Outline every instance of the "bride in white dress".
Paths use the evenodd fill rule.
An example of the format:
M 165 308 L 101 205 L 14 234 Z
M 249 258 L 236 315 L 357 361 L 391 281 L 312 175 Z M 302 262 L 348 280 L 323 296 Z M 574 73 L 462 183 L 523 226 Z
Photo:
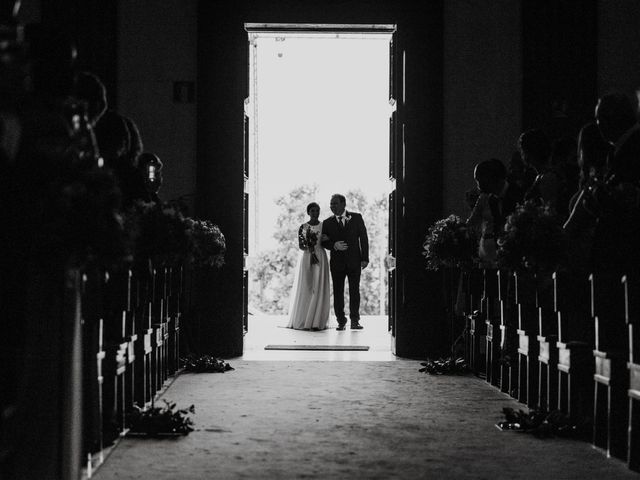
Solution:
M 322 224 L 319 220 L 320 208 L 317 203 L 313 202 L 306 207 L 310 218 L 308 222 L 302 225 L 298 232 L 299 247 L 302 251 L 299 257 L 295 276 L 290 304 L 288 328 L 307 330 L 322 330 L 327 328 L 330 310 L 330 273 L 329 264 L 325 250 L 321 245 L 322 237 Z

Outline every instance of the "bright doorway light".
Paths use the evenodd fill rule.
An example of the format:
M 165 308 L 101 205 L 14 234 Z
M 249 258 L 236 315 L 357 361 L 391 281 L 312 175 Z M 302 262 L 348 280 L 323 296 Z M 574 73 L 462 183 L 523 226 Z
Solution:
M 389 59 L 391 32 L 373 33 L 334 32 L 272 31 L 268 32 L 250 32 L 250 93 L 245 110 L 250 119 L 249 141 L 250 163 L 247 190 L 250 199 L 249 216 L 249 268 L 254 267 L 264 252 L 282 249 L 282 242 L 288 238 L 297 251 L 297 227 L 307 219 L 303 206 L 314 200 L 321 205 L 321 220 L 331 214 L 328 205 L 332 193 L 347 194 L 347 209 L 360 210 L 363 203 L 371 212 L 365 212 L 365 222 L 374 222 L 374 216 L 387 220 L 386 197 L 390 189 L 389 172 L 389 117 L 393 109 L 389 102 Z M 387 246 L 386 222 L 382 234 L 372 238 L 372 254 L 381 257 L 379 264 L 372 259 L 372 269 L 379 269 L 376 274 L 379 295 L 386 298 L 386 273 L 382 265 Z M 301 186 L 309 187 L 298 191 L 300 207 L 287 215 L 287 222 L 282 223 L 283 205 L 275 202 Z M 282 292 L 287 292 L 287 278 L 280 278 L 279 314 L 287 314 L 281 307 L 288 304 L 288 298 L 282 298 Z M 260 313 L 266 309 L 253 303 L 249 308 Z M 349 192 L 357 193 L 350 199 Z

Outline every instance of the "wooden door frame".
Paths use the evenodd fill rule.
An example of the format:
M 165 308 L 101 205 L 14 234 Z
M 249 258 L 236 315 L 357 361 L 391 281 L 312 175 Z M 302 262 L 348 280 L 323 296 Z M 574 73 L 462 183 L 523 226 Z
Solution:
M 199 281 L 194 300 L 202 350 L 228 357 L 242 355 L 243 341 L 243 205 L 244 201 L 243 158 L 243 104 L 247 89 L 245 23 L 368 24 L 397 24 L 395 38 L 397 50 L 406 52 L 405 76 L 402 85 L 403 108 L 397 121 L 404 125 L 402 162 L 396 183 L 398 194 L 396 281 L 397 294 L 394 353 L 403 357 L 419 358 L 436 355 L 448 350 L 439 274 L 425 271 L 421 249 L 426 227 L 442 216 L 442 140 L 443 2 L 438 0 L 419 5 L 409 0 L 376 2 L 375 10 L 367 0 L 341 2 L 339 10 L 311 0 L 258 1 L 247 0 L 222 3 L 200 1 L 198 9 L 198 144 L 196 212 L 199 217 L 215 220 L 226 235 L 228 248 L 225 268 L 205 274 Z

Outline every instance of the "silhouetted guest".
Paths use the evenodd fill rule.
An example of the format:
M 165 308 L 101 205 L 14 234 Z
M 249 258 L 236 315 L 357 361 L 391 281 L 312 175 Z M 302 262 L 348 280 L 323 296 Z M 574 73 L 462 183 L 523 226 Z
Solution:
M 147 194 L 147 201 L 158 203 L 161 203 L 158 192 L 162 185 L 163 181 L 162 171 L 163 163 L 156 154 L 145 152 L 138 157 L 138 169 L 143 178 Z
M 135 122 L 130 118 L 123 115 L 129 135 L 129 142 L 126 154 L 125 154 L 130 164 L 137 168 L 139 155 L 143 152 L 143 144 L 139 130 Z
M 602 181 L 607 159 L 611 148 L 602 136 L 598 127 L 595 123 L 589 123 L 582 127 L 578 136 L 577 154 L 580 171 L 580 190 L 574 194 L 569 203 L 570 216 L 563 227 L 568 236 L 572 254 L 569 257 L 569 265 L 573 271 L 584 276 L 592 269 L 591 253 L 594 236 L 599 214 L 599 207 L 595 202 L 592 192 Z
M 98 144 L 105 166 L 113 171 L 122 194 L 122 201 L 124 209 L 130 206 L 137 200 L 147 198 L 146 190 L 138 170 L 134 165 L 134 160 L 131 153 L 131 142 L 130 131 L 123 116 L 112 110 L 107 110 L 95 127 L 95 131 Z
M 607 159 L 612 151 L 612 147 L 602 136 L 598 126 L 594 123 L 589 123 L 580 130 L 578 137 L 577 156 L 579 171 L 579 184 L 580 188 L 591 186 L 602 180 L 604 176 L 607 164 Z
M 86 103 L 87 115 L 91 127 L 95 127 L 98 122 L 107 109 L 107 104 L 106 89 L 100 78 L 89 72 L 80 72 L 76 75 L 74 92 L 77 99 Z
M 126 163 L 125 155 L 130 141 L 128 128 L 124 119 L 121 115 L 112 110 L 107 110 L 96 125 L 95 131 L 98 142 L 98 145 L 106 167 L 116 170 L 124 163 Z
M 480 194 L 480 192 L 477 187 L 478 186 L 474 186 L 474 187 L 465 191 L 465 202 L 470 212 L 472 211 L 477 201 Z
M 572 196 L 578 191 L 579 177 L 579 169 L 577 161 L 577 144 L 575 139 L 570 136 L 563 136 L 554 142 L 551 157 L 551 169 L 558 175 L 561 185 L 557 200 L 556 208 L 562 215 L 567 216 L 569 212 L 569 202 Z
M 515 151 L 512 155 L 509 161 L 507 175 L 507 179 L 510 184 L 517 185 L 525 193 L 533 184 L 537 175 L 536 170 L 532 167 L 524 163 L 524 162 L 519 151 Z
M 596 109 L 596 121 L 604 139 L 614 146 L 613 154 L 609 158 L 607 177 L 607 182 L 629 182 L 637 184 L 640 180 L 640 125 L 637 121 L 637 109 L 632 100 L 627 95 L 620 93 L 612 93 L 604 96 L 599 100 Z
M 608 167 L 604 183 L 592 189 L 593 204 L 597 206 L 598 221 L 595 229 L 592 253 L 594 269 L 611 271 L 617 274 L 628 273 L 640 269 L 640 251 L 637 247 L 637 241 L 640 236 L 640 207 L 638 203 L 640 196 L 640 127 L 636 121 L 636 109 L 631 99 L 623 94 L 608 94 L 600 99 L 596 108 L 596 121 L 604 139 L 613 146 L 613 153 L 609 155 Z
M 519 138 L 518 145 L 523 161 L 528 165 L 535 169 L 537 175 L 533 185 L 525 192 L 525 199 L 536 199 L 549 204 L 556 209 L 562 185 L 562 182 L 558 174 L 550 168 L 551 145 L 549 139 L 543 131 L 536 129 L 524 131 Z
M 496 249 L 496 238 L 503 231 L 507 216 L 514 212 L 517 204 L 522 201 L 523 193 L 520 187 L 507 181 L 507 172 L 505 166 L 500 160 L 492 158 L 479 163 L 474 170 L 474 178 L 480 193 L 470 216 L 467 221 L 467 225 L 473 230 L 480 239 L 480 245 L 479 252 L 480 258 L 489 263 L 495 261 Z

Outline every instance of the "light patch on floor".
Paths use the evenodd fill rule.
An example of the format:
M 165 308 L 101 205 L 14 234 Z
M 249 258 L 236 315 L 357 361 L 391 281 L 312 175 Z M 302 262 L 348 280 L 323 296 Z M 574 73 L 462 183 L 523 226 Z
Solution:
M 249 329 L 244 338 L 244 352 L 241 360 L 314 361 L 392 361 L 397 359 L 391 351 L 391 336 L 388 330 L 388 316 L 362 316 L 360 323 L 364 328 L 360 330 L 350 330 L 348 323 L 345 331 L 336 331 L 337 323 L 332 316 L 326 330 L 320 331 L 304 331 L 285 328 L 288 321 L 288 316 L 263 315 L 259 316 L 251 315 L 249 319 Z M 277 345 L 354 345 L 369 346 L 369 351 L 301 351 L 265 350 L 265 346 L 270 344 Z

